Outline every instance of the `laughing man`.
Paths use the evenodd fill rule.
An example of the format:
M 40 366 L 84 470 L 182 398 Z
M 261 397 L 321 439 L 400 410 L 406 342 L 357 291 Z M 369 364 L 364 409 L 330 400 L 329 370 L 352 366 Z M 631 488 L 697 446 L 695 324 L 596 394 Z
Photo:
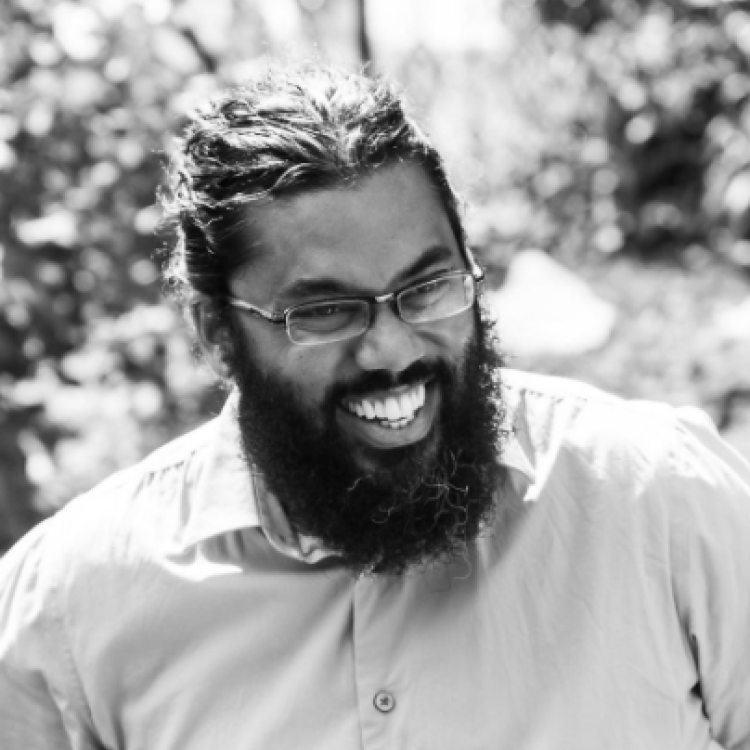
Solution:
M 301 750 L 545 750 L 750 750 L 750 469 L 697 413 L 614 398 L 584 385 L 504 369 L 481 299 L 482 274 L 466 243 L 458 203 L 438 154 L 386 83 L 323 68 L 275 69 L 240 89 L 224 92 L 192 117 L 171 165 L 172 189 L 164 204 L 178 235 L 166 271 L 167 287 L 188 312 L 207 362 L 233 389 L 220 417 L 94 489 L 28 534 L 0 564 L 0 746 L 5 750 Z

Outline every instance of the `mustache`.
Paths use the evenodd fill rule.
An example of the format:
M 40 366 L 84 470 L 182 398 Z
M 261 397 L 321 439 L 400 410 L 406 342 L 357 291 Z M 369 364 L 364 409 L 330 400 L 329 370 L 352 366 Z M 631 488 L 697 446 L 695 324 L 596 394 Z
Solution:
M 429 361 L 419 360 L 400 372 L 395 373 L 388 370 L 375 370 L 363 373 L 347 381 L 339 382 L 330 387 L 326 394 L 326 402 L 333 405 L 345 397 L 355 397 L 364 396 L 373 391 L 380 390 L 385 390 L 402 386 L 413 386 L 429 380 L 438 380 L 442 382 L 450 382 L 453 378 L 453 367 L 441 360 L 435 360 Z

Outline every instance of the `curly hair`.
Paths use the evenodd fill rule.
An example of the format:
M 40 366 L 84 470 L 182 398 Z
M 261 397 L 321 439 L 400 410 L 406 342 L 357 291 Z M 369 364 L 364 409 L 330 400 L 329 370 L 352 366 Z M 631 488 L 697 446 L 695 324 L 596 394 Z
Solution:
M 168 166 L 169 189 L 160 196 L 166 223 L 174 228 L 176 239 L 167 250 L 164 271 L 165 292 L 182 305 L 198 295 L 215 303 L 223 312 L 231 278 L 251 260 L 253 248 L 231 241 L 240 228 L 247 225 L 247 207 L 313 190 L 345 186 L 393 162 L 412 162 L 421 165 L 443 204 L 460 248 L 466 247 L 457 196 L 450 183 L 440 155 L 404 108 L 401 96 L 387 81 L 328 67 L 309 65 L 270 68 L 248 84 L 225 91 L 192 114 Z

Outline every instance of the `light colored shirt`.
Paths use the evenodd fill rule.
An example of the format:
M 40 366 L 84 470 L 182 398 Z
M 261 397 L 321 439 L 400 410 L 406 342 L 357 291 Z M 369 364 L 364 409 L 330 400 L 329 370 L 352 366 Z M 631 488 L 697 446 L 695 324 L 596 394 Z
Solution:
M 718 435 L 700 412 L 617 399 L 580 384 L 504 371 L 504 392 L 514 432 L 502 455 L 510 480 L 499 494 L 495 525 L 471 545 L 466 558 L 429 573 L 354 580 L 315 541 L 296 538 L 272 496 L 248 470 L 240 454 L 232 400 L 219 418 L 99 486 L 29 533 L 0 563 L 0 749 L 5 750 L 216 750 L 358 750 L 718 750 L 750 750 L 750 468 Z

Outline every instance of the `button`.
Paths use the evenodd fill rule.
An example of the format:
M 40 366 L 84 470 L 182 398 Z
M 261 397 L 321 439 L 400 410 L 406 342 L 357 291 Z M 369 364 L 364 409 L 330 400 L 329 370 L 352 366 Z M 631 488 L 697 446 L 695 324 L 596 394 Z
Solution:
M 387 713 L 391 711 L 395 708 L 396 702 L 394 696 L 390 693 L 386 691 L 379 691 L 375 696 L 373 701 L 376 709 L 383 713 Z

